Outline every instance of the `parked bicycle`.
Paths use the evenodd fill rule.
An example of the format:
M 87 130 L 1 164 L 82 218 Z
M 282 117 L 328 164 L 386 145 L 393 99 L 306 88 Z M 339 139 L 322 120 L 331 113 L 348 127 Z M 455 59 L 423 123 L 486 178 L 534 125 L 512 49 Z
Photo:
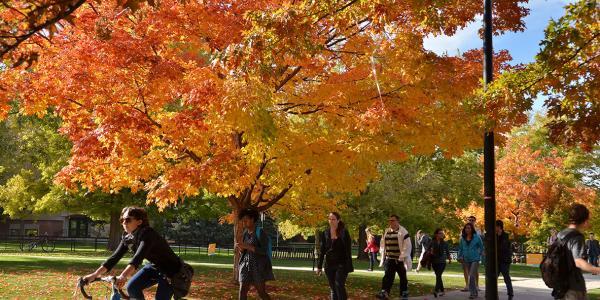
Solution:
M 20 250 L 23 251 L 27 250 L 28 251 L 32 251 L 36 248 L 40 248 L 45 252 L 51 252 L 55 250 L 56 242 L 48 237 L 49 236 L 38 236 L 38 237 L 32 240 L 22 240 L 19 246 Z
M 77 281 L 76 289 L 73 296 L 76 296 L 77 292 L 80 292 L 85 299 L 91 299 L 95 298 L 86 290 L 86 286 L 87 286 L 94 282 L 101 282 L 110 283 L 110 292 L 106 293 L 105 296 L 106 299 L 112 299 L 114 295 L 118 293 L 121 299 L 131 299 L 121 288 L 120 290 L 116 285 L 116 276 L 107 276 L 103 277 L 99 277 L 95 279 L 91 282 L 84 280 L 83 277 L 79 277 Z M 97 299 L 102 299 L 102 297 L 95 297 Z

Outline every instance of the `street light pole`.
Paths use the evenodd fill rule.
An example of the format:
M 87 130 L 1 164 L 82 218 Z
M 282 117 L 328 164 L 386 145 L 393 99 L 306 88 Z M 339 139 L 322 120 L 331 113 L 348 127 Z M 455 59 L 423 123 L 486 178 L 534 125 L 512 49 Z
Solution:
M 493 127 L 486 130 L 484 137 L 484 184 L 485 234 L 486 263 L 485 266 L 485 296 L 486 300 L 498 300 L 497 271 L 497 242 L 495 230 L 496 209 L 495 192 L 495 169 L 494 138 Z M 484 83 L 485 89 L 493 80 L 493 55 L 492 32 L 492 0 L 484 0 Z

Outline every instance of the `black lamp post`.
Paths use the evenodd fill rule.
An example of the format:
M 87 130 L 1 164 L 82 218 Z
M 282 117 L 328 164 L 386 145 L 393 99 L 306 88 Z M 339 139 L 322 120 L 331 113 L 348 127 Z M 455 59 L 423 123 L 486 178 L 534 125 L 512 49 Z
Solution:
M 498 300 L 497 271 L 497 242 L 495 230 L 496 209 L 495 192 L 495 173 L 494 136 L 493 129 L 491 128 L 485 132 L 484 139 L 484 189 L 485 229 L 486 233 L 485 244 L 486 259 L 485 270 L 485 298 L 488 300 Z M 484 83 L 486 87 L 493 81 L 493 56 L 492 33 L 492 0 L 484 0 Z

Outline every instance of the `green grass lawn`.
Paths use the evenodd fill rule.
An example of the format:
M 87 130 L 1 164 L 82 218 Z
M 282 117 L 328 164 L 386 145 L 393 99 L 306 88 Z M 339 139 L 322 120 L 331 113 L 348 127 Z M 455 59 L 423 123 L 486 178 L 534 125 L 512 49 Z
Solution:
M 588 299 L 591 300 L 600 300 L 600 289 L 591 289 L 593 290 L 588 290 Z
M 46 253 L 39 251 L 27 252 L 1 251 L 0 256 L 0 294 L 2 299 L 61 299 L 72 298 L 77 278 L 95 270 L 110 253 L 106 251 L 96 251 L 90 250 L 73 252 L 68 249 L 58 249 L 54 252 Z M 232 280 L 232 256 L 224 252 L 209 258 L 205 253 L 189 253 L 180 255 L 194 266 L 196 273 L 193 284 L 191 298 L 202 299 L 237 299 L 237 286 Z M 275 270 L 276 280 L 268 283 L 268 290 L 274 299 L 328 299 L 328 286 L 325 276 L 317 277 L 311 271 L 288 270 Z M 382 273 L 354 272 L 348 277 L 347 286 L 350 297 L 354 299 L 373 299 L 373 295 L 380 289 Z M 409 290 L 412 295 L 423 295 L 431 292 L 435 280 L 431 271 L 423 271 L 417 274 L 413 272 L 409 272 Z M 515 277 L 537 277 L 539 273 L 537 268 L 517 265 L 511 270 Z M 312 261 L 284 260 L 274 260 L 274 266 L 299 267 L 312 267 Z M 444 282 L 447 289 L 457 289 L 464 287 L 464 279 L 459 276 L 445 276 Z M 463 275 L 459 264 L 453 263 L 448 266 L 446 275 Z M 97 283 L 92 293 L 99 295 L 108 293 L 107 286 Z M 364 261 L 355 261 L 355 270 L 366 270 L 369 264 Z M 128 260 L 125 257 L 116 269 L 120 271 Z M 398 293 L 397 279 L 392 291 L 393 295 Z M 147 295 L 152 298 L 153 290 L 149 290 Z M 484 272 L 483 267 L 479 272 Z
M 93 244 L 79 245 L 75 248 L 75 251 L 71 251 L 70 245 L 66 244 L 58 244 L 55 250 L 47 253 L 39 249 L 21 252 L 18 248 L 18 242 L 10 245 L 3 243 L 0 246 L 0 254 L 4 253 L 9 254 L 16 254 L 54 256 L 90 257 L 103 258 L 110 256 L 111 252 L 104 250 L 94 250 Z M 216 255 L 209 257 L 206 253 L 206 248 L 201 248 L 199 252 L 198 248 L 188 249 L 173 247 L 175 252 L 187 261 L 197 262 L 202 263 L 206 262 L 224 264 L 232 264 L 233 258 L 233 253 L 224 249 L 220 249 Z M 519 264 L 515 264 L 511 266 L 511 276 L 516 277 L 539 278 L 540 272 L 538 267 Z M 291 267 L 312 267 L 313 263 L 312 260 L 286 260 L 274 259 L 273 265 Z M 445 274 L 462 274 L 462 269 L 459 263 L 454 261 L 446 267 Z M 354 265 L 356 270 L 366 270 L 368 267 L 368 261 L 359 260 L 355 260 Z M 480 266 L 480 273 L 484 271 L 484 267 Z M 416 266 L 416 261 L 412 266 Z

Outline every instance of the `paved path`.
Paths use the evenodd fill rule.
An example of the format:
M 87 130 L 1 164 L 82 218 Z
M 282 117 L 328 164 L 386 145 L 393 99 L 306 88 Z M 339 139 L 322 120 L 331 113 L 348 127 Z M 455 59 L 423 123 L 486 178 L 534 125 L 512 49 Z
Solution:
M 544 283 L 541 279 L 513 278 L 513 287 L 515 295 L 514 300 L 550 300 L 554 299 L 550 296 L 551 291 Z M 429 300 L 433 299 L 448 300 L 461 300 L 468 299 L 469 292 L 453 291 L 442 297 L 434 298 L 433 295 L 428 295 L 410 298 L 410 299 Z M 600 288 L 600 276 L 596 276 L 589 274 L 585 274 L 586 286 L 588 290 Z M 507 299 L 505 284 L 501 281 L 498 283 L 500 299 L 503 300 Z M 485 291 L 481 290 L 478 299 L 485 299 Z M 481 280 L 479 284 L 484 284 L 485 280 Z

